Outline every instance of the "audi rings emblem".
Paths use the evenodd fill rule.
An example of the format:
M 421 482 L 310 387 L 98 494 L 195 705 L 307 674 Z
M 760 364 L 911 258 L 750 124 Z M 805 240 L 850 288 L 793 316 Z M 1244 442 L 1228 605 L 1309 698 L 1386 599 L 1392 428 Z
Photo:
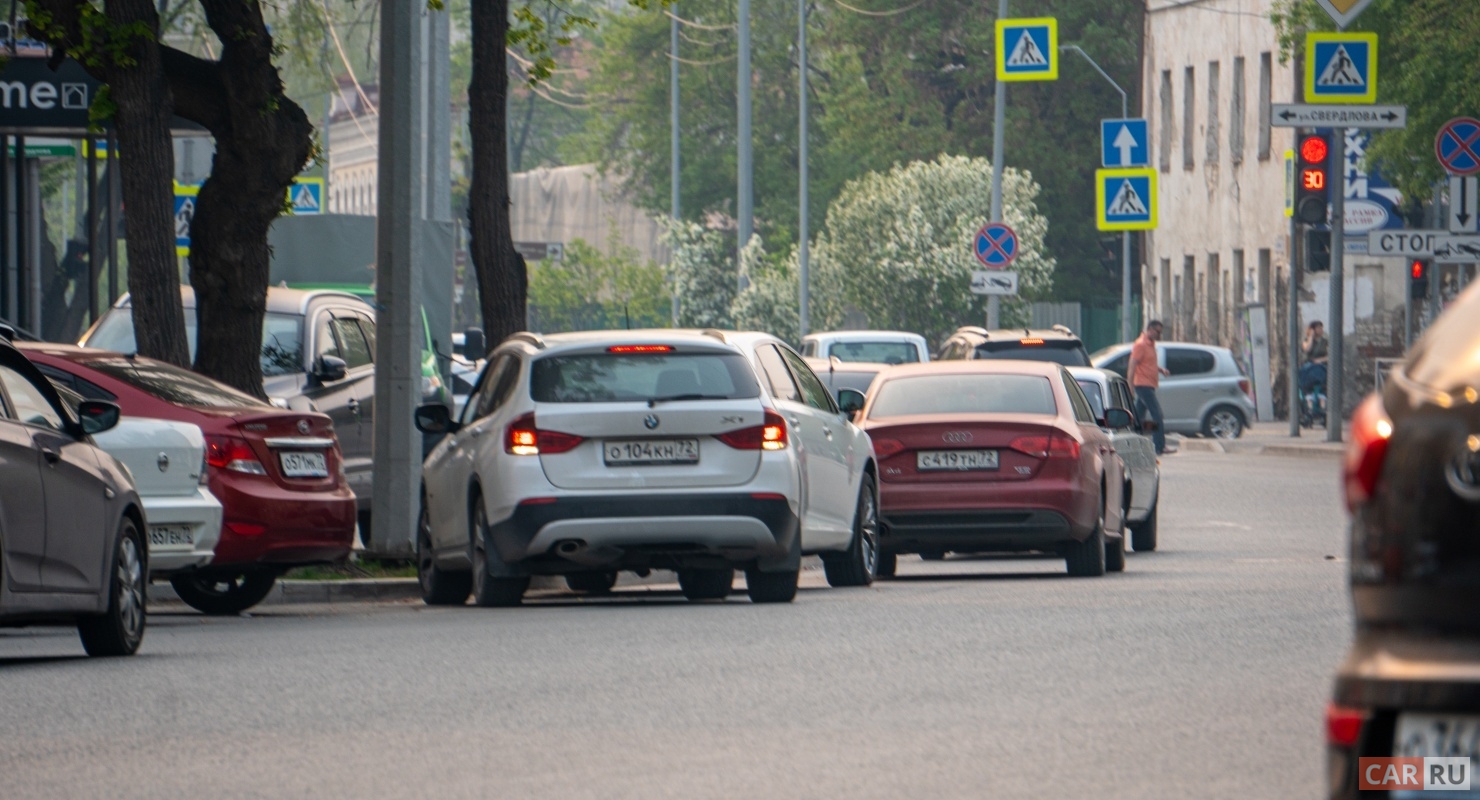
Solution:
M 310 423 L 306 420 L 300 419 L 297 424 L 298 431 L 302 434 L 308 434 L 311 429 Z
M 942 434 L 942 440 L 947 443 L 958 444 L 970 443 L 974 438 L 972 433 L 968 431 L 953 431 Z
M 656 429 L 660 423 L 659 419 L 655 415 L 649 414 L 643 420 L 645 427 L 650 430 Z

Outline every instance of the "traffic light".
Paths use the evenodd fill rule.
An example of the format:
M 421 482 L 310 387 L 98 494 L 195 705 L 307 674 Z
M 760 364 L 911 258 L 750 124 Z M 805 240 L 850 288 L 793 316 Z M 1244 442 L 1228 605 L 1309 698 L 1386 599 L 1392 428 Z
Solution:
M 1431 265 L 1428 260 L 1415 259 L 1410 262 L 1409 287 L 1410 297 L 1415 300 L 1421 300 L 1427 298 L 1429 291 L 1429 272 Z
M 1308 272 L 1328 272 L 1331 268 L 1331 231 L 1324 230 L 1307 229 L 1305 237 L 1306 267 Z
M 1297 157 L 1295 217 L 1304 224 L 1318 224 L 1327 222 L 1329 197 L 1328 158 L 1331 151 L 1330 137 L 1326 134 L 1310 134 L 1300 138 Z

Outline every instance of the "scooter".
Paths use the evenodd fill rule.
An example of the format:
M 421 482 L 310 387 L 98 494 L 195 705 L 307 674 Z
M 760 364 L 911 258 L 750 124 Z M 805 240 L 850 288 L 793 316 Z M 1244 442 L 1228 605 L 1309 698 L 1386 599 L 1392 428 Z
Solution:
M 1327 419 L 1325 386 L 1327 374 L 1325 364 L 1306 362 L 1299 370 L 1300 426 L 1311 429 L 1317 425 L 1325 429 Z

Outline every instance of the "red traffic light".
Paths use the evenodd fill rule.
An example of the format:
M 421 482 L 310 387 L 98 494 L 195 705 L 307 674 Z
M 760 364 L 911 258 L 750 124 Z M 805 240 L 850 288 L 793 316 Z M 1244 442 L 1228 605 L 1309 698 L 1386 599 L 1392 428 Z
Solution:
M 1415 280 L 1422 280 L 1425 276 L 1425 265 L 1423 261 L 1416 260 L 1411 263 L 1411 277 Z
M 1300 147 L 1300 153 L 1302 160 L 1306 163 L 1324 163 L 1329 153 L 1329 147 L 1325 138 L 1321 136 L 1309 136 L 1302 141 Z

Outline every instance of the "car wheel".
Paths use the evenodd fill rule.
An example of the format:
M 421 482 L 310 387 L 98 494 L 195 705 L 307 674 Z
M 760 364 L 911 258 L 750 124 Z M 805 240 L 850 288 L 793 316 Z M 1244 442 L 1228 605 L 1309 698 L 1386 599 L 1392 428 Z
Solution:
M 746 570 L 747 593 L 753 603 L 791 603 L 796 595 L 800 569 L 781 572 L 764 572 L 757 570 Z
M 848 549 L 840 553 L 824 553 L 822 557 L 826 579 L 831 587 L 869 586 L 875 577 L 878 565 L 879 547 L 879 527 L 876 498 L 872 476 L 864 474 L 856 507 L 853 528 L 853 535 Z
M 939 550 L 932 550 L 928 551 L 922 551 L 918 553 L 921 560 L 930 561 L 941 561 L 945 559 L 946 555 L 945 551 Z
M 1212 408 L 1204 418 L 1202 426 L 1202 432 L 1205 437 L 1221 439 L 1236 439 L 1240 437 L 1243 431 L 1244 425 L 1242 414 L 1231 406 L 1222 405 Z
M 720 569 L 683 569 L 678 571 L 678 579 L 681 590 L 685 597 L 691 601 L 727 598 L 732 589 L 734 571 L 731 567 Z
M 1106 538 L 1104 534 L 1104 522 L 1102 514 L 1091 534 L 1082 542 L 1071 541 L 1067 546 L 1065 555 L 1068 574 L 1077 577 L 1093 577 L 1102 576 L 1106 570 Z
M 417 546 L 417 572 L 424 603 L 428 605 L 464 605 L 471 591 L 472 577 L 470 572 L 447 571 L 437 566 L 430 539 L 429 512 L 423 497 L 419 516 Z
M 99 657 L 132 655 L 138 650 L 146 627 L 146 579 L 144 563 L 145 551 L 141 536 L 132 520 L 125 518 L 120 525 L 113 566 L 107 586 L 110 601 L 104 615 L 85 618 L 77 626 L 84 649 L 91 656 Z
M 1157 504 L 1153 505 L 1145 520 L 1130 527 L 1131 535 L 1131 543 L 1135 552 L 1151 552 L 1156 550 L 1157 544 L 1159 500 Z
M 569 589 L 576 592 L 591 594 L 602 594 L 609 593 L 615 585 L 618 577 L 617 571 L 599 571 L 595 572 L 583 572 L 567 574 L 564 579 Z
M 1126 564 L 1126 554 L 1125 531 L 1119 536 L 1105 536 L 1106 560 L 1106 572 L 1124 572 Z
M 499 577 L 491 567 L 500 566 L 489 562 L 500 558 L 496 550 L 489 546 L 487 539 L 488 526 L 485 512 L 481 498 L 475 498 L 474 506 L 472 540 L 472 588 L 475 604 L 483 608 L 517 606 L 521 604 L 523 596 L 528 587 L 530 580 L 528 576 L 514 577 Z
M 891 578 L 896 575 L 898 558 L 896 553 L 884 553 L 880 552 L 878 559 L 878 564 L 876 576 L 880 578 Z
M 268 596 L 277 581 L 277 573 L 266 569 L 250 568 L 234 570 L 197 570 L 171 576 L 170 581 L 178 596 L 190 606 L 208 615 L 235 615 L 255 606 Z

